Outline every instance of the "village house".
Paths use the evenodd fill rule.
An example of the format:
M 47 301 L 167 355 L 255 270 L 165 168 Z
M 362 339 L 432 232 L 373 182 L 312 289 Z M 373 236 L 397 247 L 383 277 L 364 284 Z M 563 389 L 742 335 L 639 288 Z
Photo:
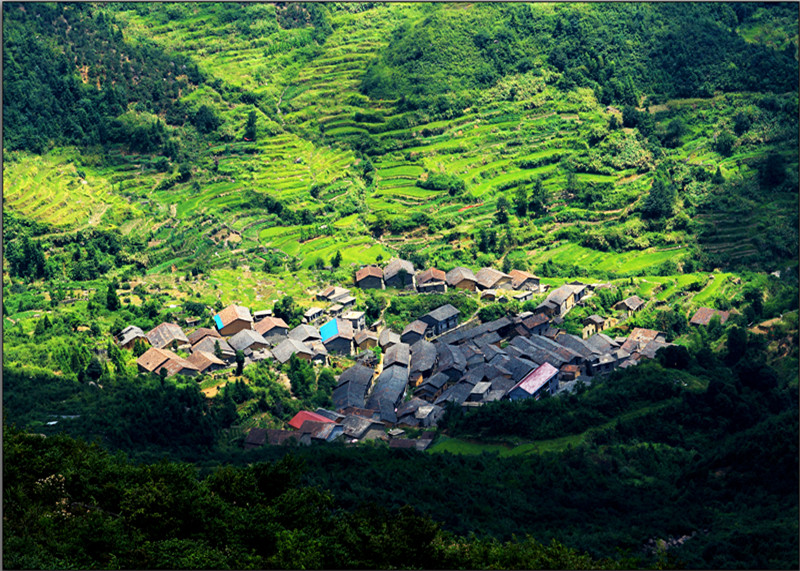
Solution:
M 265 318 L 272 316 L 273 312 L 271 309 L 266 309 L 253 312 L 253 316 L 254 322 L 260 321 Z
M 558 387 L 558 380 L 559 370 L 549 363 L 543 363 L 527 375 L 508 392 L 506 396 L 507 400 L 516 400 L 529 398 L 533 398 L 537 400 L 546 392 L 554 395 Z
M 350 290 L 348 289 L 337 286 L 329 286 L 317 294 L 317 299 L 321 301 L 326 301 L 332 303 L 336 302 L 343 298 L 350 296 Z
M 572 290 L 575 304 L 577 304 L 583 300 L 591 291 L 587 285 L 577 281 L 574 281 L 567 284 Z
M 308 434 L 312 442 L 316 440 L 322 442 L 333 442 L 343 434 L 343 427 L 339 424 L 329 422 L 325 422 L 306 420 L 298 431 L 303 434 Z
M 288 332 L 288 336 L 290 339 L 294 339 L 303 343 L 309 343 L 321 340 L 321 337 L 318 329 L 309 325 L 302 324 Z
M 480 300 L 485 301 L 491 302 L 496 301 L 497 297 L 497 291 L 493 289 L 488 289 L 480 292 Z
M 524 291 L 514 295 L 514 300 L 520 303 L 522 303 L 531 299 L 532 299 L 533 295 L 531 291 Z
M 341 423 L 344 436 L 352 441 L 383 440 L 387 438 L 384 431 L 384 425 L 377 421 L 357 415 L 348 415 Z
M 383 272 L 378 266 L 366 266 L 356 271 L 355 276 L 355 286 L 363 289 L 384 289 Z
M 254 330 L 267 340 L 278 338 L 281 340 L 288 335 L 288 326 L 282 318 L 274 317 L 268 317 L 255 324 Z
M 429 281 L 423 284 L 417 284 L 417 292 L 421 294 L 434 293 L 446 293 L 447 289 L 447 284 L 443 281 Z
M 397 407 L 401 401 L 407 385 L 408 379 L 408 368 L 395 365 L 389 367 L 385 367 L 375 382 L 373 390 L 367 402 L 367 408 L 380 411 L 382 414 L 381 418 L 384 418 L 383 410 L 381 405 L 384 401 L 393 408 Z
M 324 423 L 334 423 L 333 421 L 323 416 L 311 411 L 301 410 L 288 422 L 289 426 L 298 430 L 302 427 L 304 422 L 308 421 L 312 421 Z
M 583 320 L 582 337 L 585 339 L 604 329 L 605 320 L 597 314 L 593 314 Z
M 325 345 L 319 340 L 315 340 L 305 344 L 311 348 L 312 354 L 311 361 L 316 364 L 323 366 L 327 365 L 329 353 Z
M 386 287 L 403 288 L 414 288 L 414 277 L 415 271 L 412 263 L 408 261 L 397 258 L 392 258 L 383 271 L 383 279 Z
M 207 336 L 192 346 L 191 352 L 204 351 L 215 355 L 217 343 L 219 346 L 222 360 L 229 361 L 235 359 L 235 350 L 224 339 L 211 336 Z
M 201 351 L 193 351 L 186 360 L 197 367 L 199 373 L 203 374 L 212 372 L 227 367 L 226 363 L 222 360 L 218 358 L 212 353 Z
M 724 324 L 729 318 L 730 312 L 726 311 L 722 311 L 706 307 L 700 307 L 695 313 L 688 324 L 695 326 L 707 326 L 715 315 L 719 317 L 720 324 Z
M 412 386 L 416 386 L 422 382 L 425 377 L 429 376 L 432 372 L 436 363 L 437 356 L 436 345 L 424 339 L 420 339 L 411 346 L 410 375 L 410 382 Z
M 249 450 L 262 447 L 267 443 L 267 429 L 255 428 L 251 428 L 244 440 L 244 449 Z
M 640 298 L 636 294 L 623 300 L 614 305 L 614 309 L 620 311 L 625 311 L 628 316 L 640 310 L 644 307 L 646 302 Z
M 365 312 L 361 311 L 349 311 L 342 314 L 342 319 L 350 322 L 352 326 L 355 331 L 361 330 L 365 328 Z
M 354 341 L 359 351 L 361 351 L 372 348 L 377 346 L 378 342 L 378 336 L 374 333 L 368 330 L 362 330 L 354 333 Z
M 314 322 L 320 318 L 324 316 L 324 309 L 317 307 L 310 307 L 304 314 L 304 318 L 306 322 L 310 324 Z
M 408 369 L 410 362 L 410 346 L 405 343 L 398 343 L 389 348 L 384 355 L 383 364 L 384 369 L 396 365 Z
M 352 351 L 354 333 L 352 325 L 349 321 L 337 318 L 333 318 L 320 328 L 321 341 L 329 352 L 335 352 L 344 355 L 350 355 Z
M 338 300 L 338 304 L 341 305 L 342 309 L 346 309 L 350 307 L 354 306 L 357 300 L 354 296 L 348 294 Z
M 509 275 L 492 268 L 487 267 L 479 270 L 475 276 L 476 278 L 478 289 L 484 290 L 489 289 L 511 289 L 512 285 L 512 277 Z
M 118 343 L 121 348 L 126 349 L 132 349 L 137 340 L 141 340 L 144 344 L 150 345 L 150 342 L 141 328 L 132 325 L 123 329 L 118 336 Z
M 544 313 L 548 315 L 563 316 L 574 306 L 575 302 L 574 290 L 568 283 L 552 291 L 540 305 L 536 307 L 536 313 Z
M 197 367 L 193 364 L 185 359 L 166 349 L 162 349 L 151 347 L 137 359 L 137 367 L 140 372 L 147 372 L 159 374 L 163 368 L 166 372 L 166 376 L 170 377 L 176 374 L 180 374 L 188 376 L 195 376 L 199 372 Z
M 280 343 L 271 350 L 274 357 L 280 364 L 284 364 L 289 361 L 292 355 L 295 354 L 300 359 L 311 362 L 314 352 L 310 347 L 303 343 L 294 339 L 288 338 Z
M 221 335 L 214 329 L 202 327 L 197 329 L 191 333 L 187 336 L 189 343 L 194 346 L 201 341 L 207 337 L 211 337 L 215 339 L 222 339 Z
M 393 345 L 401 342 L 400 335 L 396 333 L 388 328 L 384 328 L 381 332 L 379 338 L 379 345 L 382 351 L 386 352 L 385 351 Z
M 446 273 L 446 282 L 449 287 L 471 291 L 476 291 L 477 287 L 477 279 L 474 273 L 470 269 L 463 267 L 457 267 Z
M 420 318 L 420 321 L 425 322 L 428 326 L 428 335 L 439 335 L 444 332 L 457 326 L 458 324 L 458 318 L 460 311 L 450 304 L 447 304 L 433 310 Z
M 338 303 L 336 303 L 328 308 L 327 311 L 328 315 L 332 317 L 336 317 L 340 315 L 343 311 L 344 310 L 344 306 Z
M 418 292 L 423 293 L 446 292 L 447 288 L 446 281 L 446 273 L 435 268 L 430 268 L 416 274 L 415 278 Z
M 446 384 L 450 381 L 450 377 L 443 373 L 435 373 L 419 385 L 414 392 L 414 395 L 429 401 L 434 401 L 440 396 L 445 388 Z
M 228 344 L 236 351 L 240 351 L 244 352 L 248 351 L 256 351 L 268 348 L 270 343 L 261 335 L 257 331 L 246 329 L 240 331 L 228 340 Z
M 152 347 L 158 349 L 169 347 L 177 347 L 178 349 L 189 348 L 190 344 L 188 339 L 181 328 L 177 324 L 171 323 L 161 323 L 146 334 L 147 339 Z
M 408 324 L 401 334 L 400 339 L 402 343 L 412 344 L 423 338 L 424 338 L 428 325 L 424 322 L 420 320 L 415 320 Z
M 220 334 L 225 337 L 234 335 L 240 331 L 252 328 L 253 319 L 248 308 L 235 305 L 229 305 L 213 317 L 214 322 Z
M 337 387 L 334 389 L 332 397 L 333 405 L 336 410 L 342 410 L 348 407 L 353 407 L 362 408 L 365 406 L 366 396 L 370 386 L 374 372 L 372 369 L 357 364 L 343 371 L 339 378 Z
M 532 292 L 538 292 L 539 288 L 540 278 L 528 272 L 515 269 L 509 273 L 512 279 L 512 289 L 517 290 L 524 290 Z

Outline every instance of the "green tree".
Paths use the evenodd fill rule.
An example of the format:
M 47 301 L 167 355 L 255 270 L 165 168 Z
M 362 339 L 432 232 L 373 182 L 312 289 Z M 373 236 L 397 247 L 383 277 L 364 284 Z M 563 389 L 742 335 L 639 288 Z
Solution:
M 334 254 L 331 259 L 331 265 L 333 268 L 337 268 L 341 266 L 342 257 L 341 253 L 338 249 Z
M 653 183 L 649 192 L 642 205 L 642 212 L 644 217 L 655 219 L 667 217 L 671 216 L 673 211 L 673 203 L 676 196 L 676 192 L 674 186 L 660 178 L 656 178 Z
M 116 289 L 117 285 L 113 280 L 108 286 L 107 290 L 106 299 L 106 308 L 111 311 L 115 311 L 119 309 L 121 305 L 118 297 L 116 293 Z
M 514 206 L 517 217 L 522 217 L 526 216 L 528 209 L 529 202 L 529 198 L 527 189 L 523 186 L 519 186 L 515 192 L 514 201 Z
M 251 141 L 257 141 L 257 115 L 255 109 L 248 114 L 248 116 L 244 136 L 247 139 Z
M 223 357 L 222 351 L 221 349 L 219 340 L 216 340 L 214 346 L 214 354 L 218 359 L 222 359 Z
M 736 138 L 733 134 L 726 130 L 723 130 L 717 137 L 715 144 L 715 149 L 722 155 L 727 157 L 732 154 L 733 147 L 736 142 Z
M 245 359 L 243 351 L 237 350 L 235 355 L 236 365 L 236 370 L 235 375 L 240 376 L 243 372 L 244 363 Z
M 530 191 L 530 195 L 528 209 L 532 212 L 537 214 L 542 212 L 545 208 L 547 200 L 546 193 L 541 178 L 537 177 L 533 182 Z
M 495 219 L 498 224 L 504 224 L 508 221 L 509 217 L 508 213 L 509 203 L 508 199 L 504 196 L 500 196 L 497 202 L 496 207 Z

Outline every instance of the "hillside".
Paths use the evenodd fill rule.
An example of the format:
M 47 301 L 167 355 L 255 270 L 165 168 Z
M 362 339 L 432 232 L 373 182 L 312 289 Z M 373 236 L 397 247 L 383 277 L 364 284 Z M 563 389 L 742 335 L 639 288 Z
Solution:
M 606 377 L 592 375 L 590 389 L 524 404 L 499 400 L 473 409 L 449 406 L 437 426 L 409 430 L 409 435 L 436 434 L 429 451 L 383 450 L 384 444 L 289 451 L 310 464 L 281 501 L 327 489 L 331 499 L 314 496 L 314 509 L 330 510 L 329 528 L 306 562 L 288 554 L 312 533 L 312 523 L 273 525 L 274 543 L 254 555 L 245 536 L 230 553 L 207 534 L 201 560 L 212 566 L 411 566 L 403 552 L 381 560 L 378 542 L 356 558 L 351 527 L 367 526 L 373 535 L 406 504 L 424 515 L 397 519 L 398 525 L 421 525 L 430 558 L 412 565 L 503 566 L 557 565 L 733 567 L 737 561 L 756 567 L 793 568 L 797 560 L 794 483 L 797 443 L 778 453 L 797 431 L 798 317 L 798 148 L 798 6 L 792 3 L 3 3 L 3 316 L 4 426 L 52 437 L 62 432 L 146 463 L 165 457 L 203 468 L 203 477 L 180 480 L 207 501 L 217 483 L 205 474 L 221 464 L 276 463 L 286 449 L 241 450 L 250 429 L 283 430 L 298 411 L 330 407 L 340 374 L 356 362 L 353 354 L 327 354 L 311 363 L 295 358 L 285 362 L 249 351 L 193 378 L 144 370 L 139 360 L 146 346 L 120 347 L 120 332 L 175 323 L 191 336 L 232 304 L 275 318 L 290 330 L 305 322 L 312 307 L 334 319 L 340 310 L 362 312 L 375 333 L 399 332 L 437 307 L 453 304 L 465 329 L 507 317 L 519 328 L 523 312 L 540 313 L 549 293 L 576 282 L 592 294 L 565 314 L 548 315 L 552 335 L 586 336 L 587 319 L 600 319 L 619 348 L 634 329 L 656 330 L 680 348 Z M 62 551 L 47 559 L 42 537 L 14 527 L 15 567 L 113 565 L 110 553 L 123 552 L 129 565 L 160 565 L 176 554 L 190 567 L 191 521 L 173 543 L 163 543 L 148 523 L 114 523 L 127 504 L 105 497 L 96 516 L 118 535 L 92 554 Z M 357 287 L 355 273 L 368 264 L 385 271 L 391 258 L 407 260 L 416 269 L 521 270 L 535 275 L 536 289 L 459 290 L 427 295 L 382 280 L 380 290 Z M 23 481 L 13 509 L 30 519 L 35 502 L 55 514 L 58 508 Z M 139 469 L 85 450 L 105 470 L 141 480 Z M 240 514 L 232 496 L 223 507 L 244 517 L 276 509 L 275 498 L 261 499 Z M 767 463 L 775 457 L 775 483 L 760 482 L 746 462 Z M 346 308 L 321 295 L 329 286 L 349 288 Z M 580 500 L 595 501 L 602 520 L 582 521 Z M 498 503 L 506 492 L 520 510 L 486 508 L 483 493 Z M 725 316 L 699 326 L 689 321 L 701 307 Z M 15 454 L 26 455 L 33 438 L 13 431 Z M 192 357 L 194 343 L 166 345 L 180 361 Z M 696 531 L 686 546 L 650 547 Z M 502 353 L 520 328 L 491 340 Z M 369 349 L 379 375 L 387 348 Z M 637 295 L 643 309 L 627 312 L 618 305 Z M 150 546 L 146 558 L 133 548 L 145 536 Z M 76 502 L 91 504 L 88 491 L 75 489 Z M 545 487 L 554 494 L 539 505 L 533 499 Z M 654 504 L 661 497 L 673 498 L 675 510 Z M 383 492 L 374 483 L 402 477 Z M 62 438 L 54 448 L 84 446 Z M 231 468 L 224 478 L 252 478 Z M 69 525 L 90 525 L 86 513 Z M 432 484 L 413 479 L 430 471 Z

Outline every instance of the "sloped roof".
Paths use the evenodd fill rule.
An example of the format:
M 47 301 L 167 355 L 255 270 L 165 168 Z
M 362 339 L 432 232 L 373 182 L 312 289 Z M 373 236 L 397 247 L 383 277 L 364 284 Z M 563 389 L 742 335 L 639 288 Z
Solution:
M 168 346 L 174 341 L 178 341 L 179 344 L 189 344 L 188 339 L 178 324 L 170 323 L 161 323 L 146 334 L 146 336 L 152 347 L 161 348 Z
M 706 307 L 700 307 L 690 320 L 690 324 L 695 325 L 701 325 L 705 326 L 709 324 L 714 315 L 718 315 L 720 319 L 720 323 L 723 324 L 729 319 L 730 312 L 718 310 Z
M 267 429 L 256 428 L 252 428 L 248 433 L 246 437 L 244 442 L 245 446 L 256 447 L 265 445 L 267 440 Z
M 318 295 L 330 301 L 333 301 L 348 295 L 350 294 L 350 290 L 339 286 L 328 286 Z
M 323 416 L 311 411 L 300 411 L 290 420 L 288 425 L 296 429 L 300 429 L 305 421 L 310 421 L 329 423 L 333 423 L 333 421 Z
M 229 339 L 229 344 L 234 350 L 243 351 L 248 348 L 257 343 L 259 343 L 266 346 L 268 343 L 264 337 L 256 331 L 248 329 L 243 329 Z
M 193 351 L 187 359 L 188 361 L 196 366 L 200 372 L 203 372 L 214 364 L 224 366 L 224 362 L 211 353 L 203 351 Z
M 379 343 L 381 347 L 385 347 L 386 345 L 400 343 L 400 335 L 396 333 L 388 328 L 384 328 L 381 332 L 379 338 Z
M 423 337 L 427 329 L 427 325 L 424 321 L 416 320 L 408 324 L 405 328 L 401 334 L 401 337 L 407 333 L 412 332 L 417 333 Z
M 137 359 L 137 364 L 150 372 L 154 372 L 164 364 L 168 360 L 169 360 L 174 353 L 159 348 L 151 347 Z
M 477 272 L 476 277 L 477 283 L 483 288 L 493 288 L 501 279 L 505 278 L 512 279 L 509 275 L 492 268 L 486 267 L 487 268 L 482 268 Z
M 341 422 L 345 436 L 352 438 L 359 439 L 371 428 L 380 425 L 371 419 L 355 415 L 349 415 Z
M 477 283 L 477 279 L 474 273 L 469 268 L 463 267 L 457 267 L 446 273 L 446 284 L 455 286 L 465 280 L 470 280 Z
M 429 371 L 434 367 L 437 357 L 436 345 L 424 339 L 421 339 L 411 346 L 411 355 L 410 368 L 414 371 Z
M 213 354 L 215 349 L 216 343 L 218 342 L 222 353 L 231 355 L 235 354 L 235 350 L 229 345 L 225 339 L 208 336 L 192 346 L 192 351 L 205 351 Z
M 415 271 L 412 262 L 398 258 L 392 258 L 383 271 L 384 280 L 390 279 L 396 275 L 402 270 L 405 270 L 409 278 L 413 278 Z
M 426 315 L 439 322 L 442 322 L 460 314 L 460 311 L 451 304 L 446 304 L 431 311 Z
M 384 368 L 394 365 L 399 365 L 403 367 L 408 368 L 410 361 L 410 347 L 408 344 L 400 342 L 390 347 L 385 353 L 383 362 Z
M 434 268 L 430 268 L 420 272 L 416 276 L 417 284 L 423 284 L 432 281 L 437 281 L 442 282 L 446 280 L 446 274 L 441 270 Z
M 563 304 L 570 296 L 570 295 L 574 295 L 574 290 L 569 284 L 565 284 L 552 291 L 547 297 L 545 301 L 553 302 L 559 305 Z
M 288 337 L 299 341 L 304 342 L 310 339 L 320 340 L 321 336 L 317 328 L 309 325 L 302 324 L 288 332 Z
M 274 317 L 266 317 L 254 325 L 254 330 L 258 332 L 259 334 L 264 335 L 278 328 L 288 330 L 288 325 L 282 318 Z
M 545 362 L 527 375 L 508 392 L 518 388 L 523 390 L 530 395 L 532 395 L 558 374 L 559 370 L 549 363 Z
M 373 369 L 356 364 L 343 371 L 339 377 L 338 384 L 340 386 L 346 383 L 355 383 L 367 386 L 370 382 L 374 373 Z
M 625 306 L 631 311 L 635 311 L 642 307 L 646 302 L 636 295 L 629 297 L 619 303 Z
M 358 282 L 368 277 L 375 277 L 381 280 L 383 276 L 383 272 L 380 267 L 374 266 L 365 266 L 357 271 L 355 275 L 355 281 Z
M 452 345 L 447 345 L 443 343 L 436 343 L 437 348 L 438 360 L 437 370 L 442 371 L 452 368 L 459 371 L 464 371 L 466 368 L 466 360 L 459 347 Z
M 542 313 L 538 313 L 524 319 L 522 321 L 523 326 L 527 328 L 528 330 L 532 330 L 538 326 L 548 323 L 550 320 L 548 316 Z
M 367 330 L 362 330 L 354 333 L 354 339 L 357 344 L 361 344 L 368 339 L 374 339 L 377 343 L 378 337 L 375 333 Z
M 474 385 L 470 384 L 471 383 L 461 381 L 443 392 L 435 401 L 435 405 L 441 405 L 449 401 L 461 404 L 467 399 Z
M 531 273 L 524 271 L 515 269 L 511 270 L 509 274 L 512 279 L 512 288 L 516 289 L 526 281 L 532 279 L 538 282 L 539 278 Z
M 315 315 L 319 314 L 323 312 L 323 309 L 315 306 L 314 306 L 310 308 L 304 313 L 304 317 L 309 318 Z
M 249 309 L 241 306 L 233 305 L 228 306 L 214 316 L 216 324 L 220 329 L 237 320 L 242 320 L 252 322 L 253 320 L 251 315 Z
M 398 366 L 391 366 L 384 369 L 380 376 L 376 380 L 372 393 L 366 406 L 375 410 L 380 410 L 381 401 L 386 400 L 393 403 L 399 402 L 405 390 L 408 380 L 408 369 Z
M 132 325 L 125 328 L 120 332 L 119 337 L 119 345 L 125 345 L 133 340 L 138 338 L 142 338 L 147 339 L 147 338 L 142 329 L 134 325 Z
M 278 362 L 282 364 L 288 362 L 294 353 L 301 353 L 309 356 L 313 356 L 313 351 L 308 346 L 301 342 L 290 338 L 283 341 L 276 346 L 272 350 L 273 355 Z
M 323 325 L 320 329 L 320 336 L 323 343 L 325 343 L 337 337 L 350 340 L 353 339 L 354 333 L 353 327 L 351 322 L 347 320 L 338 318 L 334 318 Z
M 596 325 L 600 325 L 604 324 L 605 320 L 597 314 L 593 314 L 584 319 L 584 323 L 591 323 Z
M 190 344 L 194 345 L 206 337 L 213 337 L 221 340 L 221 336 L 216 329 L 202 327 L 197 329 L 188 335 L 187 338 Z

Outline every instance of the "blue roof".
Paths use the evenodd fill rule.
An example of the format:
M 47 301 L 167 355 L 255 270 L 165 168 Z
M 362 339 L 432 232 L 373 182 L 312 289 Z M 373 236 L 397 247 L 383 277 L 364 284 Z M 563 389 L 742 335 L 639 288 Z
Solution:
M 221 330 L 224 326 L 221 319 L 219 315 L 217 314 L 218 315 L 214 315 L 214 321 L 216 325 L 218 330 Z
M 335 336 L 339 334 L 337 320 L 334 318 L 328 322 L 323 325 L 320 329 L 320 335 L 323 343 Z

